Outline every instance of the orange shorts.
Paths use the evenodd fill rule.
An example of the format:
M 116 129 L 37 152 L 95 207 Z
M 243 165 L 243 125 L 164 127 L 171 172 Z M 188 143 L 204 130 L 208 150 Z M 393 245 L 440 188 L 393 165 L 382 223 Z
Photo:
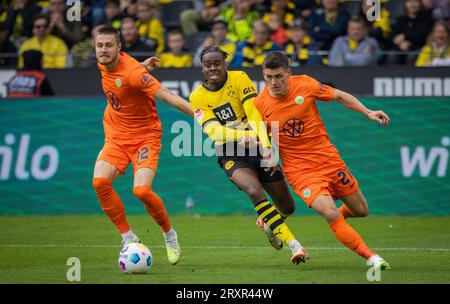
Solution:
M 350 172 L 343 161 L 338 157 L 326 162 L 313 170 L 312 170 L 298 174 L 285 174 L 289 183 L 297 195 L 299 195 L 307 205 L 309 209 L 316 198 L 321 195 L 330 195 L 335 200 L 339 199 L 340 197 L 352 194 L 359 190 L 359 186 L 357 181 Z
M 131 161 L 133 167 L 133 174 L 140 168 L 149 168 L 156 172 L 159 158 L 159 153 L 161 149 L 161 137 L 156 137 L 154 138 L 128 140 L 113 140 L 106 138 L 104 145 L 98 156 L 97 161 L 102 160 L 106 161 L 112 164 L 123 174 Z

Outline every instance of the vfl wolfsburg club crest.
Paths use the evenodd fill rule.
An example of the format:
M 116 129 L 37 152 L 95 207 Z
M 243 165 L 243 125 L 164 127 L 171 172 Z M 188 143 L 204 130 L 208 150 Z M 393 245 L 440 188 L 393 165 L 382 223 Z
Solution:
M 311 190 L 307 188 L 303 191 L 303 196 L 306 198 L 310 197 L 311 193 Z
M 122 84 L 121 79 L 120 78 L 116 78 L 115 83 L 118 88 L 120 88 Z
M 304 98 L 301 96 L 297 96 L 297 98 L 296 96 L 294 100 L 295 102 L 295 103 L 300 105 L 304 103 Z

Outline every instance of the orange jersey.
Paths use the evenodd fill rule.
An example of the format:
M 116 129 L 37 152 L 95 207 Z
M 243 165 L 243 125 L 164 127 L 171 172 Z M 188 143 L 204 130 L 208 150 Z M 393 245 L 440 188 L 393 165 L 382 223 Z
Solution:
M 331 143 L 315 103 L 316 99 L 326 101 L 333 99 L 335 91 L 333 88 L 322 84 L 313 78 L 306 75 L 300 75 L 296 76 L 290 76 L 288 93 L 283 98 L 275 98 L 270 95 L 267 85 L 263 90 L 256 98 L 254 104 L 260 112 L 273 136 L 276 131 L 279 137 L 279 153 L 285 174 L 289 179 L 289 175 L 311 170 L 335 156 L 339 156 L 337 149 Z
M 98 65 L 102 75 L 102 87 L 108 102 L 104 114 L 103 124 L 106 138 L 127 139 L 145 138 L 152 134 L 160 137 L 162 132 L 160 120 L 157 113 L 154 95 L 161 85 L 155 78 L 150 75 L 140 63 L 130 56 L 122 52 L 119 52 L 120 59 L 116 67 L 113 71 L 109 71 L 103 66 L 99 64 Z

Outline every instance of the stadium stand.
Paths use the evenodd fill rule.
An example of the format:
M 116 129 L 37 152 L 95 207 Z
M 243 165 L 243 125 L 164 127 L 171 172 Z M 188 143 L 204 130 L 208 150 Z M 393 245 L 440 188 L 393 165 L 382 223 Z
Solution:
M 395 64 L 414 66 L 421 49 L 425 46 L 434 23 L 443 21 L 448 30 L 449 20 L 449 0 L 381 0 L 381 20 L 369 21 L 367 17 L 367 8 L 362 9 L 362 0 L 339 0 L 339 6 L 344 17 L 334 16 L 333 12 L 326 9 L 329 3 L 337 0 L 218 0 L 195 1 L 191 0 L 82 0 L 81 21 L 74 22 L 57 20 L 56 15 L 61 16 L 70 8 L 61 0 L 36 1 L 26 0 L 2 0 L 0 8 L 0 19 L 2 36 L 0 40 L 0 56 L 1 68 L 14 66 L 16 62 L 21 62 L 20 55 L 24 42 L 33 36 L 33 21 L 39 14 L 50 17 L 49 31 L 54 36 L 64 41 L 69 49 L 66 63 L 57 66 L 68 68 L 79 65 L 77 54 L 81 41 L 89 48 L 92 29 L 95 25 L 106 23 L 119 28 L 124 17 L 135 20 L 142 43 L 150 44 L 150 50 L 157 41 L 156 51 L 140 52 L 141 57 L 161 53 L 167 49 L 167 34 L 172 30 L 181 29 L 186 35 L 186 50 L 194 57 L 198 49 L 209 35 L 213 21 L 224 20 L 228 26 L 228 38 L 234 37 L 236 47 L 243 41 L 254 38 L 250 31 L 255 21 L 262 20 L 270 24 L 269 20 L 277 20 L 277 13 L 284 23 L 282 27 L 272 27 L 271 40 L 281 43 L 290 40 L 290 25 L 295 22 L 301 22 L 310 25 L 309 34 L 312 38 L 310 44 L 320 46 L 310 51 L 310 55 L 319 55 L 323 57 L 322 64 L 327 65 L 327 55 L 335 39 L 346 34 L 347 21 L 356 14 L 366 20 L 369 37 L 376 39 L 382 51 L 384 60 L 378 60 L 378 65 Z M 400 17 L 405 15 L 405 3 L 416 3 L 424 8 L 418 18 L 426 21 L 427 25 L 419 25 L 421 39 L 407 38 L 415 44 L 409 49 L 405 47 L 401 48 L 394 41 L 395 36 L 401 33 L 408 33 L 406 19 Z M 197 30 L 187 33 L 185 22 L 197 22 L 195 18 L 200 18 Z M 444 60 L 435 61 L 446 65 L 447 52 L 440 52 Z M 241 34 L 243 20 L 246 25 L 246 32 Z M 285 6 L 285 12 L 276 8 Z M 142 12 L 145 7 L 149 8 L 149 12 Z M 449 47 L 448 37 L 444 48 Z M 309 65 L 308 61 L 304 60 L 302 65 Z M 332 29 L 339 29 L 339 33 L 334 33 Z M 407 56 L 409 60 L 397 60 Z M 351 48 L 356 49 L 357 45 Z

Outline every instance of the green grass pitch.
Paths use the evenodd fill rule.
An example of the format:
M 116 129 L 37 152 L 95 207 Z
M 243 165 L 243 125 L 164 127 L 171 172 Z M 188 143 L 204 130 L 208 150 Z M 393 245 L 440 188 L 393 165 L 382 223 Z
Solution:
M 78 257 L 81 262 L 81 283 L 181 283 L 369 283 L 366 277 L 367 267 L 365 260 L 353 253 L 338 242 L 324 220 L 317 216 L 289 217 L 288 224 L 309 252 L 311 259 L 304 264 L 295 266 L 290 263 L 290 254 L 288 250 L 276 251 L 270 247 L 265 237 L 255 226 L 255 217 L 249 216 L 172 216 L 172 222 L 178 233 L 182 249 L 182 259 L 176 267 L 168 264 L 163 243 L 163 238 L 158 226 L 146 215 L 128 215 L 130 224 L 141 239 L 152 251 L 154 263 L 150 272 L 144 275 L 128 275 L 121 272 L 117 264 L 121 238 L 105 215 L 85 216 L 46 216 L 0 217 L 0 283 L 68 283 L 66 276 L 68 268 L 65 263 L 69 257 Z M 450 217 L 382 217 L 370 216 L 364 219 L 350 219 L 349 223 L 362 235 L 368 245 L 385 258 L 391 265 L 392 269 L 381 273 L 381 283 L 450 283 Z

